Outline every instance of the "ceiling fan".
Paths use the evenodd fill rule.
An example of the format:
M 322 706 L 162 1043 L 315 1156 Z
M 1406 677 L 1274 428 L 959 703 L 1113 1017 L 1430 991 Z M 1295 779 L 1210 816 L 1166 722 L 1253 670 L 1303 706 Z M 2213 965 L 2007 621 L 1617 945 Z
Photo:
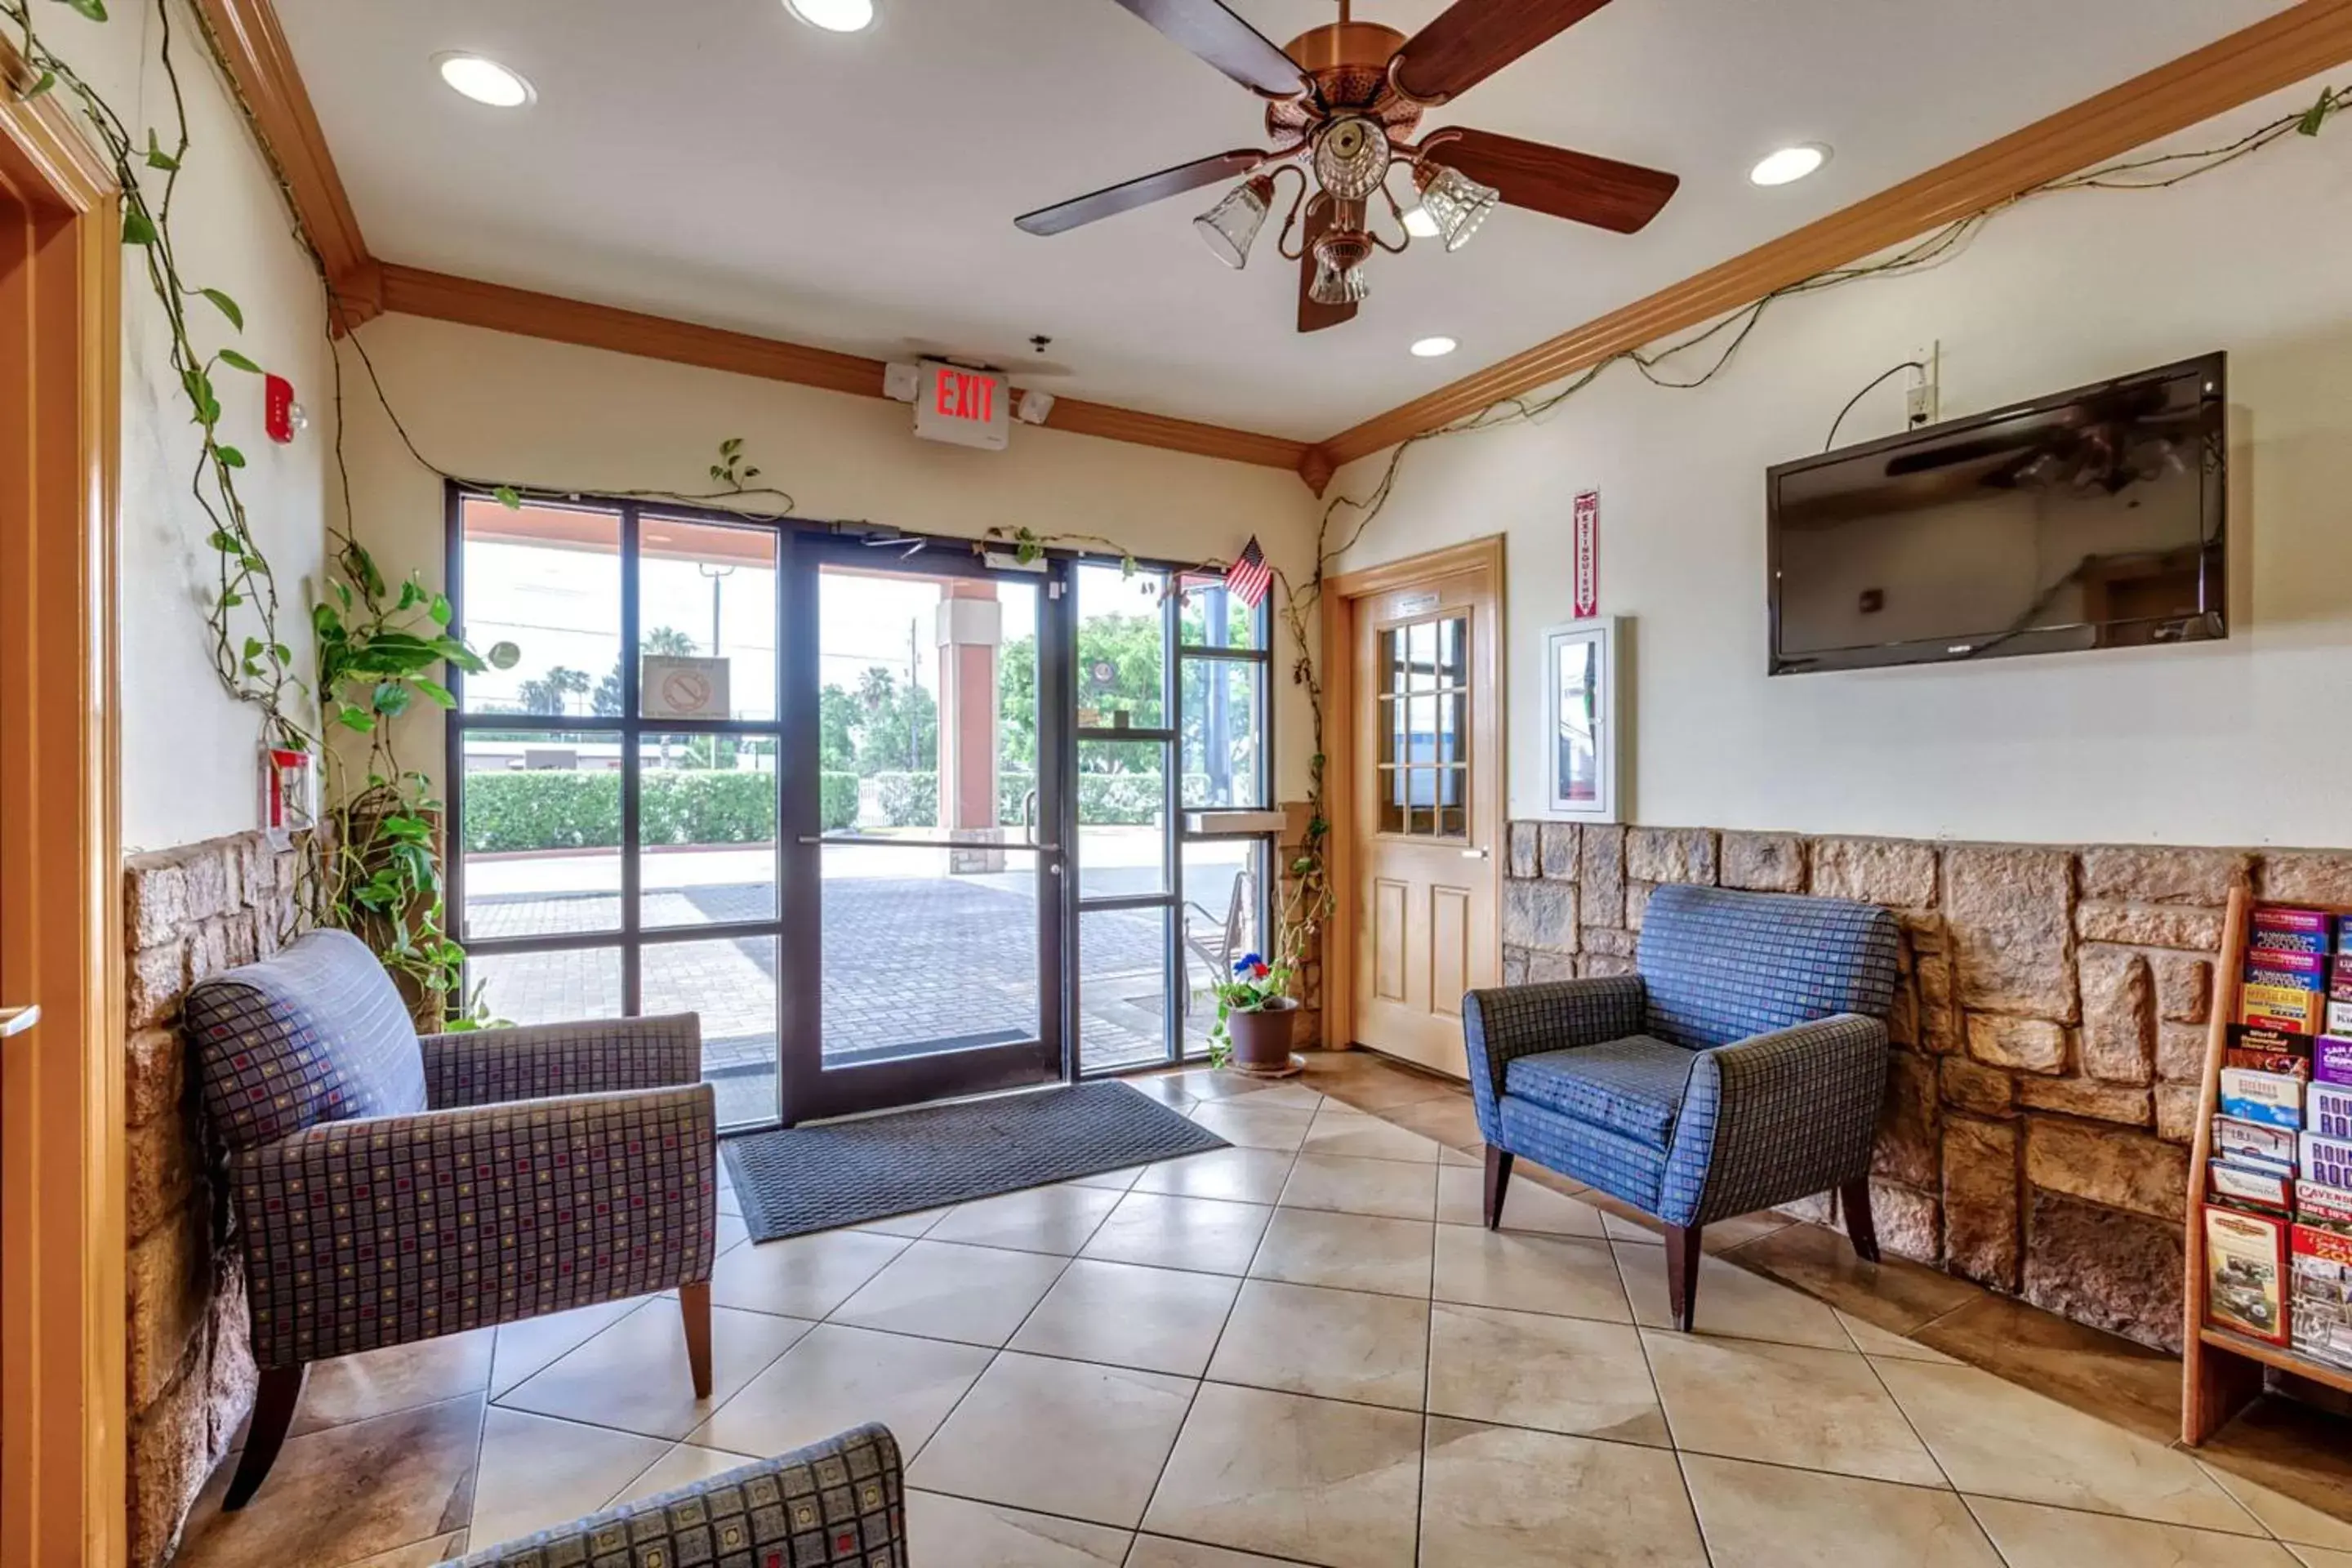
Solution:
M 1609 0 L 1459 0 L 1412 37 L 1383 25 L 1352 19 L 1350 0 L 1339 0 L 1339 21 L 1308 30 L 1280 49 L 1218 0 L 1115 0 L 1118 4 L 1265 100 L 1271 149 L 1239 149 L 1150 174 L 1019 216 L 1017 226 L 1033 235 L 1053 235 L 1238 175 L 1244 181 L 1194 222 L 1202 238 L 1227 265 L 1241 268 L 1274 204 L 1279 175 L 1295 171 L 1302 177 L 1276 247 L 1301 266 L 1297 330 L 1311 333 L 1352 319 L 1369 289 L 1366 268 L 1376 249 L 1402 251 L 1415 236 L 1440 240 L 1449 253 L 1465 245 L 1498 202 L 1630 235 L 1648 225 L 1679 185 L 1674 174 L 1475 129 L 1446 127 L 1413 142 L 1423 112 L 1450 100 L 1607 4 Z M 1409 212 L 1387 184 L 1391 169 L 1409 170 L 1416 203 Z M 1380 198 L 1404 236 L 1393 243 L 1371 224 L 1372 201 Z M 1304 219 L 1298 250 L 1287 244 Z

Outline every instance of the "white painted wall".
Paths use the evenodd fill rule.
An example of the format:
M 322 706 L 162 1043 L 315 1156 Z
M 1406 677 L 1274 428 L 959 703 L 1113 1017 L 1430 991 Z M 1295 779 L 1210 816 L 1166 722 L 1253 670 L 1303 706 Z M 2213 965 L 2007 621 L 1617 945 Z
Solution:
M 1999 216 L 1966 253 L 1936 270 L 1777 304 L 1722 377 L 1696 392 L 1658 389 L 1620 366 L 1538 425 L 1447 437 L 1409 450 L 1392 500 L 1342 563 L 1349 570 L 1499 531 L 1507 538 L 1511 813 L 1543 814 L 1542 632 L 1569 617 L 1570 498 L 1592 487 L 1601 492 L 1601 609 L 1633 618 L 1634 698 L 1628 821 L 2000 840 L 2352 845 L 2352 120 L 2164 193 L 2057 195 Z M 1765 468 L 1820 450 L 1834 416 L 1858 387 L 1932 340 L 1941 340 L 1947 418 L 2219 349 L 2231 353 L 2232 636 L 2220 644 L 2058 655 L 1907 669 L 1766 678 Z M 1894 433 L 1903 419 L 1900 377 L 1863 401 L 1840 435 L 1842 444 Z M 2315 83 L 2179 139 L 2179 146 L 2209 146 L 2315 96 Z M 1369 494 L 1388 458 L 1382 453 L 1341 473 L 1339 491 Z M 1468 343 L 1468 353 L 1492 357 L 1524 345 Z
M 1227 560 L 1255 533 L 1270 559 L 1297 580 L 1310 555 L 1315 501 L 1295 474 L 1017 425 L 1008 451 L 994 453 L 915 440 L 907 405 L 400 315 L 373 321 L 358 333 L 395 412 L 420 450 L 444 469 L 486 480 L 607 493 L 646 489 L 702 491 L 719 440 L 743 437 L 748 459 L 798 500 L 796 517 L 867 521 L 913 531 L 975 537 L 992 526 L 1106 536 L 1142 555 L 1190 561 Z M 345 405 L 358 536 L 389 574 L 421 568 L 432 584 L 445 580 L 445 518 L 442 479 L 410 457 L 383 415 L 355 352 L 344 350 Z M 1307 787 L 1308 707 L 1289 679 L 1290 643 L 1277 629 L 1275 689 L 1277 795 L 1299 799 Z M 445 734 L 437 716 L 415 714 L 397 734 L 404 763 L 439 775 Z
M 257 826 L 258 712 L 227 696 L 215 673 L 205 615 L 218 585 L 209 523 L 189 489 L 199 446 L 184 395 L 168 363 L 170 334 L 140 250 L 125 247 L 122 297 L 123 374 L 121 564 L 123 843 L 127 850 L 158 849 Z M 233 346 L 292 382 L 313 423 L 290 447 L 278 447 L 264 437 L 260 378 L 224 369 L 217 377 L 225 437 L 249 458 L 238 484 L 281 591 L 279 634 L 310 673 L 310 599 L 324 563 L 323 489 L 332 437 L 322 295 L 310 260 L 293 237 L 282 195 L 184 5 L 173 3 L 173 46 L 194 139 L 172 208 L 178 266 L 191 284 L 223 289 L 244 309 L 242 335 L 201 300 L 189 305 L 200 349 Z M 43 37 L 97 88 L 137 134 L 152 124 L 169 135 L 170 91 L 157 56 L 157 0 L 117 1 L 106 24 L 88 23 L 66 6 L 36 0 Z M 240 621 L 239 638 L 258 627 Z

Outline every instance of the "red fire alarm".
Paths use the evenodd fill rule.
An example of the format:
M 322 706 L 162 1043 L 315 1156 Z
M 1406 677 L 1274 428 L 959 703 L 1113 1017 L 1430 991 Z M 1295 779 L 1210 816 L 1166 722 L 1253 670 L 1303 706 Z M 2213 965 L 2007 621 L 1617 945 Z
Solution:
M 269 438 L 280 444 L 290 443 L 303 421 L 299 406 L 294 403 L 294 390 L 289 381 L 271 373 L 265 376 L 265 429 Z

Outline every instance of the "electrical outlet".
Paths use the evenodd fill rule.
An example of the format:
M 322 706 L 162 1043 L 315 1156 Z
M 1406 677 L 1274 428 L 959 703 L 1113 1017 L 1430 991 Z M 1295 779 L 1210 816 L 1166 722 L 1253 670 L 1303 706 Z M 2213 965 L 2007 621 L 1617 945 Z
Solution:
M 1935 423 L 1939 417 L 1940 390 L 1940 344 L 1938 341 L 1915 352 L 1912 357 L 1925 370 L 1914 372 L 1912 382 L 1906 392 L 1906 405 L 1907 426 L 1916 427 Z

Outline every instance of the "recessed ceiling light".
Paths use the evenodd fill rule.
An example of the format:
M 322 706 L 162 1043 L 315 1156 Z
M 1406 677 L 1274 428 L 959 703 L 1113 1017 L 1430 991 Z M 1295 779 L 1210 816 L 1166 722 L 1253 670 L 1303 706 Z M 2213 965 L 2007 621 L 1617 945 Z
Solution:
M 518 73 L 490 59 L 468 54 L 452 53 L 436 57 L 440 74 L 447 85 L 468 99 L 493 107 L 510 108 L 527 105 L 536 95 L 530 83 Z
M 875 18 L 874 0 L 785 0 L 788 9 L 803 21 L 824 30 L 845 33 L 860 31 L 870 26 Z
M 1755 164 L 1748 175 L 1750 182 L 1759 186 L 1776 186 L 1793 183 L 1815 173 L 1829 161 L 1832 151 L 1822 143 L 1803 143 L 1777 150 Z
M 1420 238 L 1434 238 L 1440 234 L 1440 228 L 1436 221 L 1421 205 L 1415 205 L 1404 213 L 1403 225 L 1409 235 Z
M 1454 352 L 1458 345 L 1456 340 L 1449 336 L 1436 335 L 1416 341 L 1411 346 L 1410 352 L 1417 357 L 1429 358 L 1441 357 Z

